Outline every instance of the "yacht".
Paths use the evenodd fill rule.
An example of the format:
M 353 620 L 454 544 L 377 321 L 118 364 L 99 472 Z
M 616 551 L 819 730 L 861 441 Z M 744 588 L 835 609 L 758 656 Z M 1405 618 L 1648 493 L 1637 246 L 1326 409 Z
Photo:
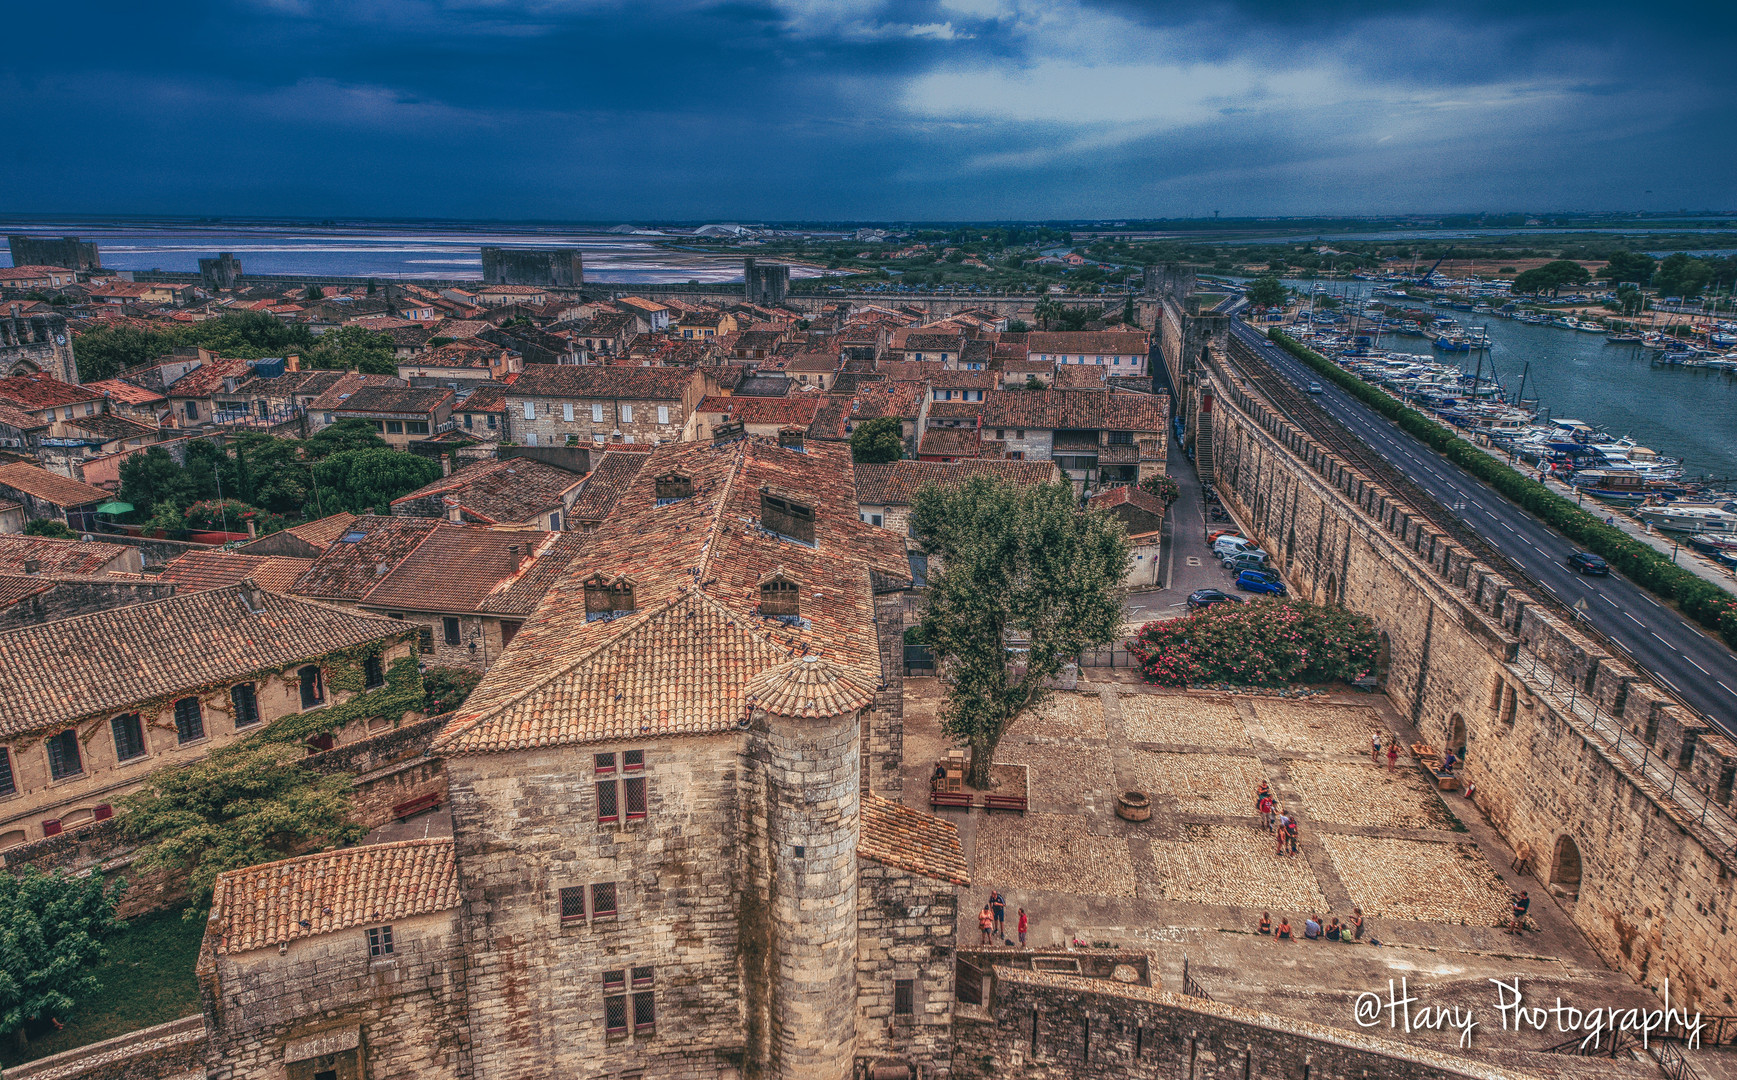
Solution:
M 1634 511 L 1634 516 L 1662 531 L 1679 533 L 1728 532 L 1737 531 L 1737 513 L 1732 512 L 1737 503 L 1688 503 L 1680 501 L 1672 504 L 1655 506 L 1641 506 Z

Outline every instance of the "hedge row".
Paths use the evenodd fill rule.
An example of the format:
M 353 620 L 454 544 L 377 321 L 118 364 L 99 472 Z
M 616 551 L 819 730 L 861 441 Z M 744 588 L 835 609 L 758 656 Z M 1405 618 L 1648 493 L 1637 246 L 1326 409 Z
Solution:
M 1737 596 L 1677 565 L 1655 548 L 1610 525 L 1460 437 L 1450 429 L 1396 399 L 1274 328 L 1268 331 L 1270 338 L 1305 364 L 1464 469 L 1584 548 L 1605 558 L 1624 575 L 1664 599 L 1675 602 L 1683 613 L 1721 636 L 1727 644 L 1737 647 Z

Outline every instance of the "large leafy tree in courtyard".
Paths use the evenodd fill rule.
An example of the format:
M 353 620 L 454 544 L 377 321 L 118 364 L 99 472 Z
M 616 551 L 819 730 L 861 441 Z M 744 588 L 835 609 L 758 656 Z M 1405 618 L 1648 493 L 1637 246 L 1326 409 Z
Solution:
M 853 461 L 859 463 L 882 463 L 898 461 L 903 457 L 902 421 L 897 417 L 882 417 L 869 420 L 857 425 L 852 433 L 850 442 Z
M 921 635 L 933 650 L 947 688 L 942 724 L 948 735 L 971 747 L 969 783 L 980 789 L 988 787 L 994 751 L 1008 726 L 1021 712 L 1040 705 L 1050 691 L 1048 682 L 1081 652 L 1114 642 L 1122 619 L 1123 581 L 1131 555 L 1124 527 L 1115 519 L 1099 511 L 1080 512 L 1070 483 L 1021 487 L 993 477 L 976 477 L 956 488 L 924 487 L 914 498 L 910 521 L 923 550 L 934 559 Z
M 90 965 L 104 955 L 103 938 L 115 925 L 114 908 L 124 883 L 109 883 L 98 873 L 80 879 L 58 872 L 46 873 L 28 865 L 21 873 L 0 874 L 0 1035 L 15 1034 L 22 1040 L 28 1023 L 68 1016 L 80 998 L 88 998 L 99 989 Z

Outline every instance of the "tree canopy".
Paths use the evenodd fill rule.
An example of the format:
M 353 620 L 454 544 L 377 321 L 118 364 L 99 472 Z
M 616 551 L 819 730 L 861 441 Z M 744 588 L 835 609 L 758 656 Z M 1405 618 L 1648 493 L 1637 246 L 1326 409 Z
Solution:
M 108 883 L 100 873 L 80 878 L 27 866 L 21 872 L 0 874 L 0 1035 L 22 1032 L 31 1021 L 55 1019 L 69 1015 L 81 998 L 88 998 L 100 990 L 90 965 L 104 955 L 103 937 L 115 927 L 114 909 L 125 882 Z
M 897 417 L 881 417 L 858 424 L 852 433 L 850 442 L 853 461 L 857 463 L 881 463 L 897 461 L 904 456 L 904 446 L 902 434 L 902 421 Z
M 324 458 L 343 451 L 373 448 L 384 448 L 389 446 L 376 431 L 371 421 L 357 417 L 337 421 L 321 429 L 303 442 L 303 448 L 310 458 Z
M 313 471 L 327 513 L 345 510 L 357 513 L 377 512 L 386 513 L 392 500 L 440 477 L 442 469 L 437 462 L 414 454 L 388 448 L 379 447 L 340 451 L 316 463 Z
M 1709 262 L 1679 252 L 1668 256 L 1660 262 L 1653 276 L 1653 284 L 1661 296 L 1679 296 L 1686 299 L 1698 296 L 1713 278 L 1713 269 Z
M 199 346 L 224 356 L 251 359 L 295 353 L 307 354 L 317 342 L 307 326 L 287 324 L 266 312 L 250 311 L 232 313 L 198 323 L 147 330 L 130 327 L 101 327 L 79 334 L 74 341 L 74 353 L 81 381 L 88 382 L 111 377 L 124 368 L 153 361 L 172 352 L 176 347 Z
M 354 370 L 369 374 L 396 375 L 397 365 L 392 338 L 385 333 L 351 325 L 338 327 L 320 336 L 304 358 L 308 367 L 335 370 Z
M 1514 280 L 1512 291 L 1516 293 L 1538 293 L 1549 292 L 1553 295 L 1557 294 L 1563 286 L 1584 284 L 1591 280 L 1591 274 L 1579 263 L 1569 260 L 1557 260 L 1539 267 L 1522 272 Z
M 1601 275 L 1611 283 L 1631 282 L 1641 286 L 1648 283 L 1657 264 L 1656 260 L 1650 255 L 1621 250 L 1611 253 L 1608 262 Z
M 1246 295 L 1250 304 L 1262 308 L 1269 308 L 1283 306 L 1289 292 L 1277 276 L 1264 275 L 1254 279 L 1248 286 Z
M 23 535 L 61 539 L 76 539 L 78 534 L 62 521 L 57 519 L 41 518 L 28 521 L 23 529 Z
M 947 734 L 971 747 L 970 784 L 981 789 L 989 784 L 994 751 L 1009 724 L 1023 711 L 1040 705 L 1049 692 L 1047 682 L 1083 651 L 1114 642 L 1121 624 L 1124 579 L 1131 551 L 1122 523 L 1100 511 L 1079 511 L 1071 483 L 1022 487 L 994 477 L 975 477 L 958 487 L 925 486 L 912 501 L 911 526 L 923 550 L 932 557 L 927 606 L 920 629 L 940 665 L 948 694 L 941 721 Z

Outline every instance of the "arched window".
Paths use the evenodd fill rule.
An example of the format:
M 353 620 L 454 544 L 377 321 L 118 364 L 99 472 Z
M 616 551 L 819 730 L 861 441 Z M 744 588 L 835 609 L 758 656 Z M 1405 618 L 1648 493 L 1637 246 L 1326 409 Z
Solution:
M 1562 887 L 1566 892 L 1577 893 L 1581 884 L 1582 870 L 1581 856 L 1573 838 L 1565 834 L 1557 840 L 1551 868 L 1550 885 Z

